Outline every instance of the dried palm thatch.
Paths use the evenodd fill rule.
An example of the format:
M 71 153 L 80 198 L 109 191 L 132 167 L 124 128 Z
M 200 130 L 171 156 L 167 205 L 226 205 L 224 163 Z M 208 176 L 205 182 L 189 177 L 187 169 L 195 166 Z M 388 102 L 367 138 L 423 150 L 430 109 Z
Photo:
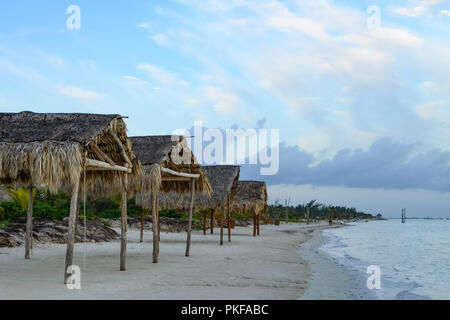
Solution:
M 83 171 L 86 159 L 104 161 L 93 148 L 94 143 L 99 148 L 100 152 L 118 165 L 124 165 L 124 151 L 132 165 L 132 176 L 140 173 L 140 166 L 131 148 L 131 144 L 127 137 L 125 123 L 120 115 L 72 114 L 46 114 L 27 112 L 20 113 L 0 113 L 0 184 L 23 187 L 27 187 L 31 185 L 44 188 L 56 193 L 60 188 L 74 186 L 76 180 L 80 178 Z M 99 186 L 109 186 L 111 190 L 116 184 L 119 174 L 115 171 L 86 171 L 86 179 L 91 191 Z M 116 138 L 121 142 L 123 149 L 118 144 Z
M 172 177 L 168 173 L 164 172 L 164 168 L 172 170 L 178 173 L 197 174 L 200 176 L 196 183 L 196 193 L 201 193 L 207 195 L 211 193 L 211 187 L 207 178 L 200 165 L 190 149 L 188 148 L 185 137 L 181 136 L 149 136 L 145 137 L 131 137 L 130 139 L 134 150 L 143 168 L 141 175 L 136 177 L 131 180 L 131 187 L 137 194 L 137 202 L 142 205 L 145 202 L 149 203 L 150 199 L 150 194 L 159 192 L 179 194 L 190 193 L 190 180 L 178 180 Z
M 240 167 L 238 166 L 220 165 L 222 166 L 206 166 L 201 168 L 206 172 L 206 176 L 210 182 L 212 190 L 211 196 L 200 195 L 195 199 L 203 209 L 213 209 L 222 206 L 226 206 L 229 198 L 232 202 L 236 193 L 237 183 L 239 179 Z
M 265 182 L 257 181 L 239 181 L 237 185 L 236 197 L 234 199 L 232 206 L 233 210 L 238 212 L 245 213 L 265 214 L 268 209 L 267 199 L 268 201 L 267 191 Z
M 212 191 L 210 195 L 200 194 L 196 194 L 195 197 L 194 206 L 196 210 L 214 209 L 220 207 L 225 207 L 227 204 L 228 196 L 230 196 L 230 201 L 233 201 L 236 191 L 240 170 L 240 166 L 230 166 L 224 165 L 222 166 L 203 166 L 202 169 L 210 183 Z M 170 209 L 187 210 L 189 203 L 189 197 L 185 195 L 181 197 L 173 193 L 163 194 L 160 193 L 158 197 L 159 203 L 159 207 L 164 210 Z

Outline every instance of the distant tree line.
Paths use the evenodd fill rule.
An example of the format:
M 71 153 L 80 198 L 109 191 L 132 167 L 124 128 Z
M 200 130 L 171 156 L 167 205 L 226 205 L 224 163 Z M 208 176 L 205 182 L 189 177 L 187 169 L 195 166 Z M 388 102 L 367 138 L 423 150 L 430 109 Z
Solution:
M 290 221 L 301 221 L 306 219 L 307 210 L 309 207 L 310 219 L 315 220 L 326 220 L 331 216 L 335 219 L 343 220 L 366 219 L 372 219 L 373 215 L 368 213 L 360 212 L 353 208 L 338 206 L 325 205 L 320 203 L 316 200 L 312 200 L 305 204 L 300 204 L 296 206 L 286 206 L 279 204 L 269 206 L 269 216 L 276 219 L 278 217 L 281 221 L 285 220 L 286 210 Z

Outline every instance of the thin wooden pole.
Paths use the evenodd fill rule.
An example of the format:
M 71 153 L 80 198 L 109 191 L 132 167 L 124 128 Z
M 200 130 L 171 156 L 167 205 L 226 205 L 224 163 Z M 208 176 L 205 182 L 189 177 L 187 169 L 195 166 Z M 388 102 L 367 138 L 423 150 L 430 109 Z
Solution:
M 215 209 L 211 209 L 210 217 L 211 227 L 210 225 L 211 229 L 211 234 L 214 234 L 214 215 Z
M 224 233 L 223 222 L 223 208 L 220 208 L 220 244 L 222 247 L 223 243 L 223 237 Z
M 31 258 L 33 255 L 33 239 L 34 229 L 33 231 L 34 227 L 34 218 L 32 214 L 31 219 L 31 223 L 30 238 L 30 242 Z M 33 201 L 34 203 L 34 200 Z
M 126 258 L 127 236 L 127 194 L 128 176 L 125 172 L 123 175 L 123 180 L 121 206 L 121 240 L 120 263 L 120 271 L 126 271 Z
M 76 207 L 77 205 L 76 210 L 76 217 L 75 222 L 76 220 L 75 227 L 75 235 L 77 235 L 78 231 L 79 214 L 80 206 L 80 198 L 77 202 Z
M 188 225 L 187 236 L 186 253 L 186 257 L 189 257 L 190 251 L 191 240 L 192 228 L 192 221 L 194 202 L 195 184 L 195 180 L 191 178 L 191 188 L 190 197 L 189 214 Z
M 33 203 L 34 199 L 33 194 L 33 188 L 30 184 L 29 189 L 29 198 L 27 214 L 26 231 L 25 252 L 25 259 L 30 259 L 30 253 L 32 244 L 32 238 L 33 236 L 32 231 L 32 227 L 33 221 L 32 223 L 33 215 Z
M 230 201 L 230 197 L 228 194 L 227 201 L 227 218 L 228 236 L 228 241 L 231 242 L 231 218 Z
M 253 216 L 253 236 L 256 237 L 256 232 L 257 234 L 256 227 L 256 214 L 254 211 Z
M 145 217 L 145 209 L 142 209 L 141 212 L 140 230 L 140 243 L 143 243 L 144 225 L 145 221 L 144 215 Z
M 68 231 L 67 238 L 67 245 L 65 265 L 64 276 L 64 281 L 66 285 L 71 274 L 67 273 L 68 267 L 72 266 L 75 235 L 76 214 L 78 198 L 80 178 L 79 180 L 79 176 L 75 181 L 75 183 L 72 189 L 70 208 L 69 221 Z
M 288 208 L 288 201 L 286 198 L 285 203 L 285 215 L 286 223 L 289 223 L 289 219 Z
M 307 223 L 309 226 L 310 222 L 310 209 L 308 206 L 307 211 Z
M 201 210 L 203 211 L 203 235 L 206 235 L 206 212 L 205 210 Z
M 151 197 L 152 207 L 152 220 L 153 240 L 153 263 L 158 263 L 159 246 L 158 227 L 157 221 L 156 204 L 156 193 L 152 193 Z
M 260 218 L 259 213 L 256 217 L 257 221 L 257 236 L 260 236 Z
M 159 243 L 161 240 L 161 231 L 160 214 L 159 205 L 158 194 L 156 194 L 156 208 L 158 224 L 158 254 L 159 252 Z

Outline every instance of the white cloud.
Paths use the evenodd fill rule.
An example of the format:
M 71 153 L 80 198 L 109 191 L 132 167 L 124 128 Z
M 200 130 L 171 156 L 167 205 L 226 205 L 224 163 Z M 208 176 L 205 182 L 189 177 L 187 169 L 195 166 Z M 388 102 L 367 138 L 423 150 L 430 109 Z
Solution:
M 103 94 L 77 87 L 71 86 L 58 86 L 57 89 L 60 94 L 73 98 L 83 100 L 95 100 L 103 98 L 104 96 Z
M 227 92 L 222 89 L 217 87 L 208 86 L 204 88 L 206 97 L 214 104 L 214 108 L 216 112 L 222 115 L 226 116 L 230 116 L 235 114 L 237 105 L 240 103 L 240 99 L 231 93 Z
M 430 98 L 445 99 L 439 92 L 448 92 L 448 65 L 443 48 L 440 54 L 432 45 L 433 39 L 424 32 L 420 34 L 400 24 L 401 20 L 383 15 L 382 27 L 372 32 L 367 29 L 367 12 L 363 9 L 326 0 L 308 0 L 283 2 L 275 0 L 255 2 L 238 1 L 210 1 L 205 4 L 199 1 L 186 1 L 186 5 L 194 6 L 199 14 L 198 20 L 171 26 L 169 30 L 158 30 L 169 35 L 171 48 L 190 55 L 204 68 L 196 72 L 200 75 L 193 80 L 212 88 L 199 99 L 192 93 L 180 92 L 186 105 L 201 108 L 212 104 L 218 113 L 230 115 L 232 109 L 242 122 L 241 112 L 251 116 L 265 114 L 277 125 L 282 125 L 283 117 L 288 117 L 286 128 L 291 142 L 298 143 L 299 136 L 311 140 L 303 144 L 306 149 L 316 153 L 323 149 L 334 150 L 350 145 L 364 147 L 380 137 L 391 136 L 397 139 L 421 139 L 420 129 L 410 134 L 409 128 L 399 127 L 398 122 L 421 126 L 425 124 L 417 116 L 410 101 L 423 95 L 423 90 L 414 90 L 411 81 L 422 82 L 426 79 L 436 84 L 437 88 Z M 431 8 L 440 1 L 414 1 L 405 1 L 405 8 Z M 173 36 L 172 29 L 180 27 L 191 32 L 196 36 L 188 39 Z M 424 9 L 411 10 L 412 15 L 427 14 Z M 267 105 L 261 97 L 269 97 Z M 439 47 L 446 47 L 446 43 L 439 43 Z M 311 135 L 321 131 L 323 135 Z
M 432 7 L 443 2 L 444 0 L 412 0 L 414 1 L 409 1 L 411 2 L 411 6 L 407 7 L 403 7 L 395 8 L 391 11 L 395 14 L 408 17 L 414 18 L 422 16 L 426 13 L 431 12 Z
M 396 28 L 381 28 L 374 30 L 371 34 L 372 36 L 379 40 L 385 41 L 392 45 L 400 46 L 419 46 L 423 43 L 423 39 L 415 35 L 408 31 Z
M 169 39 L 167 35 L 163 33 L 159 33 L 152 36 L 152 38 L 158 45 L 163 46 L 167 45 L 169 43 Z
M 418 17 L 422 15 L 429 10 L 427 9 L 429 8 L 417 6 L 419 7 L 407 8 L 402 7 L 400 8 L 396 8 L 392 11 L 396 14 L 409 17 Z
M 159 90 L 163 89 L 161 87 L 153 86 L 148 82 L 137 77 L 128 75 L 124 75 L 126 76 L 121 76 L 121 78 L 123 81 L 122 83 L 127 86 L 134 87 L 147 87 L 155 90 Z
M 414 108 L 415 113 L 420 119 L 428 121 L 432 121 L 436 123 L 440 123 L 450 125 L 450 112 L 446 110 L 449 109 L 448 108 L 445 102 L 441 101 L 430 101 L 419 105 Z
M 299 17 L 290 13 L 287 11 L 277 15 L 275 15 L 267 18 L 265 22 L 269 27 L 282 31 L 298 31 L 303 33 L 314 38 L 324 40 L 328 38 L 328 35 L 323 25 L 319 23 L 306 18 Z
M 137 25 L 137 26 L 144 29 L 151 30 L 153 29 L 154 25 L 152 22 L 144 22 Z
M 142 82 L 144 81 L 136 77 L 132 76 L 122 76 L 121 78 L 125 80 L 133 81 L 138 82 Z
M 432 6 L 439 4 L 445 1 L 448 1 L 446 0 L 420 0 L 418 1 L 421 5 L 429 7 Z
M 0 69 L 13 75 L 18 78 L 26 80 L 36 84 L 40 86 L 47 86 L 49 83 L 48 79 L 43 76 L 38 70 L 18 65 L 12 62 L 6 60 L 0 59 Z
M 154 65 L 146 64 L 137 65 L 137 69 L 140 70 L 145 71 L 150 79 L 156 83 L 163 84 L 169 86 L 186 86 L 190 84 L 186 81 L 181 79 L 174 73 L 169 72 L 160 67 Z
M 441 16 L 442 15 L 445 15 L 449 17 L 450 17 L 450 11 L 448 10 L 443 9 L 443 10 L 440 11 Z

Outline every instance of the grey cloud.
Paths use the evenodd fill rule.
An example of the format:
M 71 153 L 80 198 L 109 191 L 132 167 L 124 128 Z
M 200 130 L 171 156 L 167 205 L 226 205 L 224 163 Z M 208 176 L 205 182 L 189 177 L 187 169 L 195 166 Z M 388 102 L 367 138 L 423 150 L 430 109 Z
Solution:
M 243 165 L 241 172 L 242 179 L 264 179 L 271 185 L 281 184 L 329 186 L 338 186 L 356 188 L 414 189 L 423 189 L 444 192 L 450 192 L 450 152 L 436 149 L 422 154 L 414 154 L 419 144 L 403 144 L 394 142 L 389 139 L 382 139 L 375 142 L 368 150 L 356 149 L 344 149 L 338 152 L 332 159 L 320 162 L 318 165 L 312 166 L 316 159 L 313 155 L 302 150 L 296 146 L 289 146 L 284 143 L 280 143 L 280 169 L 278 174 L 273 176 L 260 176 L 258 166 Z

